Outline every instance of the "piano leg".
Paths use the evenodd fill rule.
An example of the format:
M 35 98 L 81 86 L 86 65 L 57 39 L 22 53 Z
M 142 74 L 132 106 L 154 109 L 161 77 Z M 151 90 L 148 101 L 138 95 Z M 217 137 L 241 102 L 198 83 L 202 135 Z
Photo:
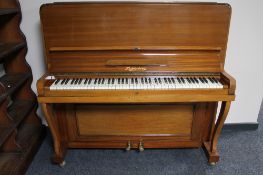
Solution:
M 56 117 L 53 112 L 52 104 L 51 104 L 41 103 L 42 109 L 45 115 L 46 120 L 50 128 L 54 143 L 54 155 L 52 158 L 52 162 L 56 164 L 64 165 L 65 162 L 64 159 L 66 152 L 66 146 L 67 145 L 63 144 L 61 135 L 59 131 L 57 118 Z
M 226 118 L 229 111 L 229 110 L 231 103 L 230 101 L 223 101 L 221 107 L 220 112 L 218 118 L 214 127 L 212 127 L 211 135 L 210 140 L 203 143 L 204 145 L 204 149 L 206 153 L 208 158 L 208 162 L 212 165 L 216 165 L 214 164 L 219 161 L 219 155 L 217 151 L 217 145 L 219 136 L 223 126 Z

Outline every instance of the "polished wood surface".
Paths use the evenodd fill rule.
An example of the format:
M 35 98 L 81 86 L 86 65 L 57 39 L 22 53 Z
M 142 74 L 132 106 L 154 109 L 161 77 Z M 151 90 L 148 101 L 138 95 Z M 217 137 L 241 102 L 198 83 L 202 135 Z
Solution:
M 207 154 L 209 163 L 215 163 L 220 159 L 216 147 L 220 133 L 230 107 L 230 103 L 235 100 L 235 92 L 236 84 L 235 79 L 224 70 L 224 66 L 231 12 L 231 8 L 228 4 L 214 3 L 126 3 L 118 2 L 104 3 L 92 2 L 90 3 L 57 3 L 41 5 L 40 14 L 44 42 L 47 71 L 37 82 L 38 100 L 41 104 L 53 137 L 55 154 L 52 159 L 54 163 L 63 163 L 67 148 L 122 148 L 128 150 L 136 148 L 141 151 L 145 148 L 196 148 L 203 147 Z M 190 89 L 156 90 L 152 89 L 112 90 L 51 90 L 50 87 L 55 79 L 68 78 L 80 78 L 153 77 L 156 76 L 171 76 L 216 77 L 224 87 L 220 89 Z M 222 102 L 221 111 L 217 119 L 216 113 L 218 102 Z
M 180 105 L 176 106 L 172 105 L 99 105 L 101 106 L 93 105 L 79 105 L 76 110 L 76 117 L 80 135 L 148 135 L 177 135 L 190 136 L 191 132 L 191 128 L 193 117 L 193 106 L 189 105 Z
M 218 72 L 223 69 L 231 10 L 230 6 L 226 4 L 202 4 L 194 3 L 190 4 L 170 3 L 79 3 L 59 3 L 43 5 L 40 12 L 45 47 L 46 61 L 48 72 L 96 72 L 99 70 L 102 72 L 115 72 L 124 71 L 125 67 L 119 65 L 114 67 L 106 65 L 108 61 L 136 59 L 134 63 L 149 61 L 154 65 L 145 66 L 147 71 L 153 71 L 157 72 L 164 71 L 193 72 Z M 169 66 L 157 66 L 161 59 L 168 62 Z

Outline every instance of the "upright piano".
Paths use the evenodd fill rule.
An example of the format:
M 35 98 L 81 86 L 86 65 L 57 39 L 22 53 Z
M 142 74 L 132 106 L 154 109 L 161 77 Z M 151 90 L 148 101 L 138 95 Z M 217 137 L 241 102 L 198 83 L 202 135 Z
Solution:
M 78 3 L 52 3 L 42 5 L 40 11 L 47 71 L 37 82 L 38 100 L 42 107 L 54 141 L 54 151 L 53 162 L 63 165 L 66 152 L 68 148 L 114 148 L 130 150 L 135 148 L 139 151 L 149 148 L 203 148 L 208 158 L 208 163 L 215 164 L 219 159 L 217 148 L 217 142 L 231 103 L 235 98 L 235 80 L 224 69 L 231 12 L 230 4 L 216 3 L 152 3 L 118 2 L 102 3 L 96 2 L 86 3 L 80 2 Z M 217 116 L 217 107 L 221 108 Z

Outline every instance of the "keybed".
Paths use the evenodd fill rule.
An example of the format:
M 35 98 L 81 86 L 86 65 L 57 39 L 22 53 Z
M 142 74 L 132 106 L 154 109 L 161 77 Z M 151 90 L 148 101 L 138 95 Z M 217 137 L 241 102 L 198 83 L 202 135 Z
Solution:
M 104 77 L 92 78 L 63 78 L 57 79 L 50 85 L 50 90 L 95 90 L 99 89 L 104 90 L 119 90 L 123 89 L 130 90 L 137 89 L 141 90 L 154 89 L 158 90 L 179 89 L 223 89 L 223 84 L 217 78 L 213 77 L 159 77 L 116 77 L 112 78 L 108 77 L 102 78 Z

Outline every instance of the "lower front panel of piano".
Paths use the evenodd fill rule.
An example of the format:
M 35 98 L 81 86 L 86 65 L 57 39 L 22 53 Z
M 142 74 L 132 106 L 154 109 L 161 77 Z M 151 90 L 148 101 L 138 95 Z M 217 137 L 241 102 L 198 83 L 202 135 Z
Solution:
M 209 135 L 209 131 L 214 118 L 216 103 L 176 103 L 172 104 L 113 104 L 115 105 L 103 104 L 98 105 L 90 104 L 60 104 L 55 106 L 56 113 L 62 138 L 65 142 L 68 148 L 140 148 L 172 148 L 195 147 L 200 147 L 203 141 L 208 139 Z

